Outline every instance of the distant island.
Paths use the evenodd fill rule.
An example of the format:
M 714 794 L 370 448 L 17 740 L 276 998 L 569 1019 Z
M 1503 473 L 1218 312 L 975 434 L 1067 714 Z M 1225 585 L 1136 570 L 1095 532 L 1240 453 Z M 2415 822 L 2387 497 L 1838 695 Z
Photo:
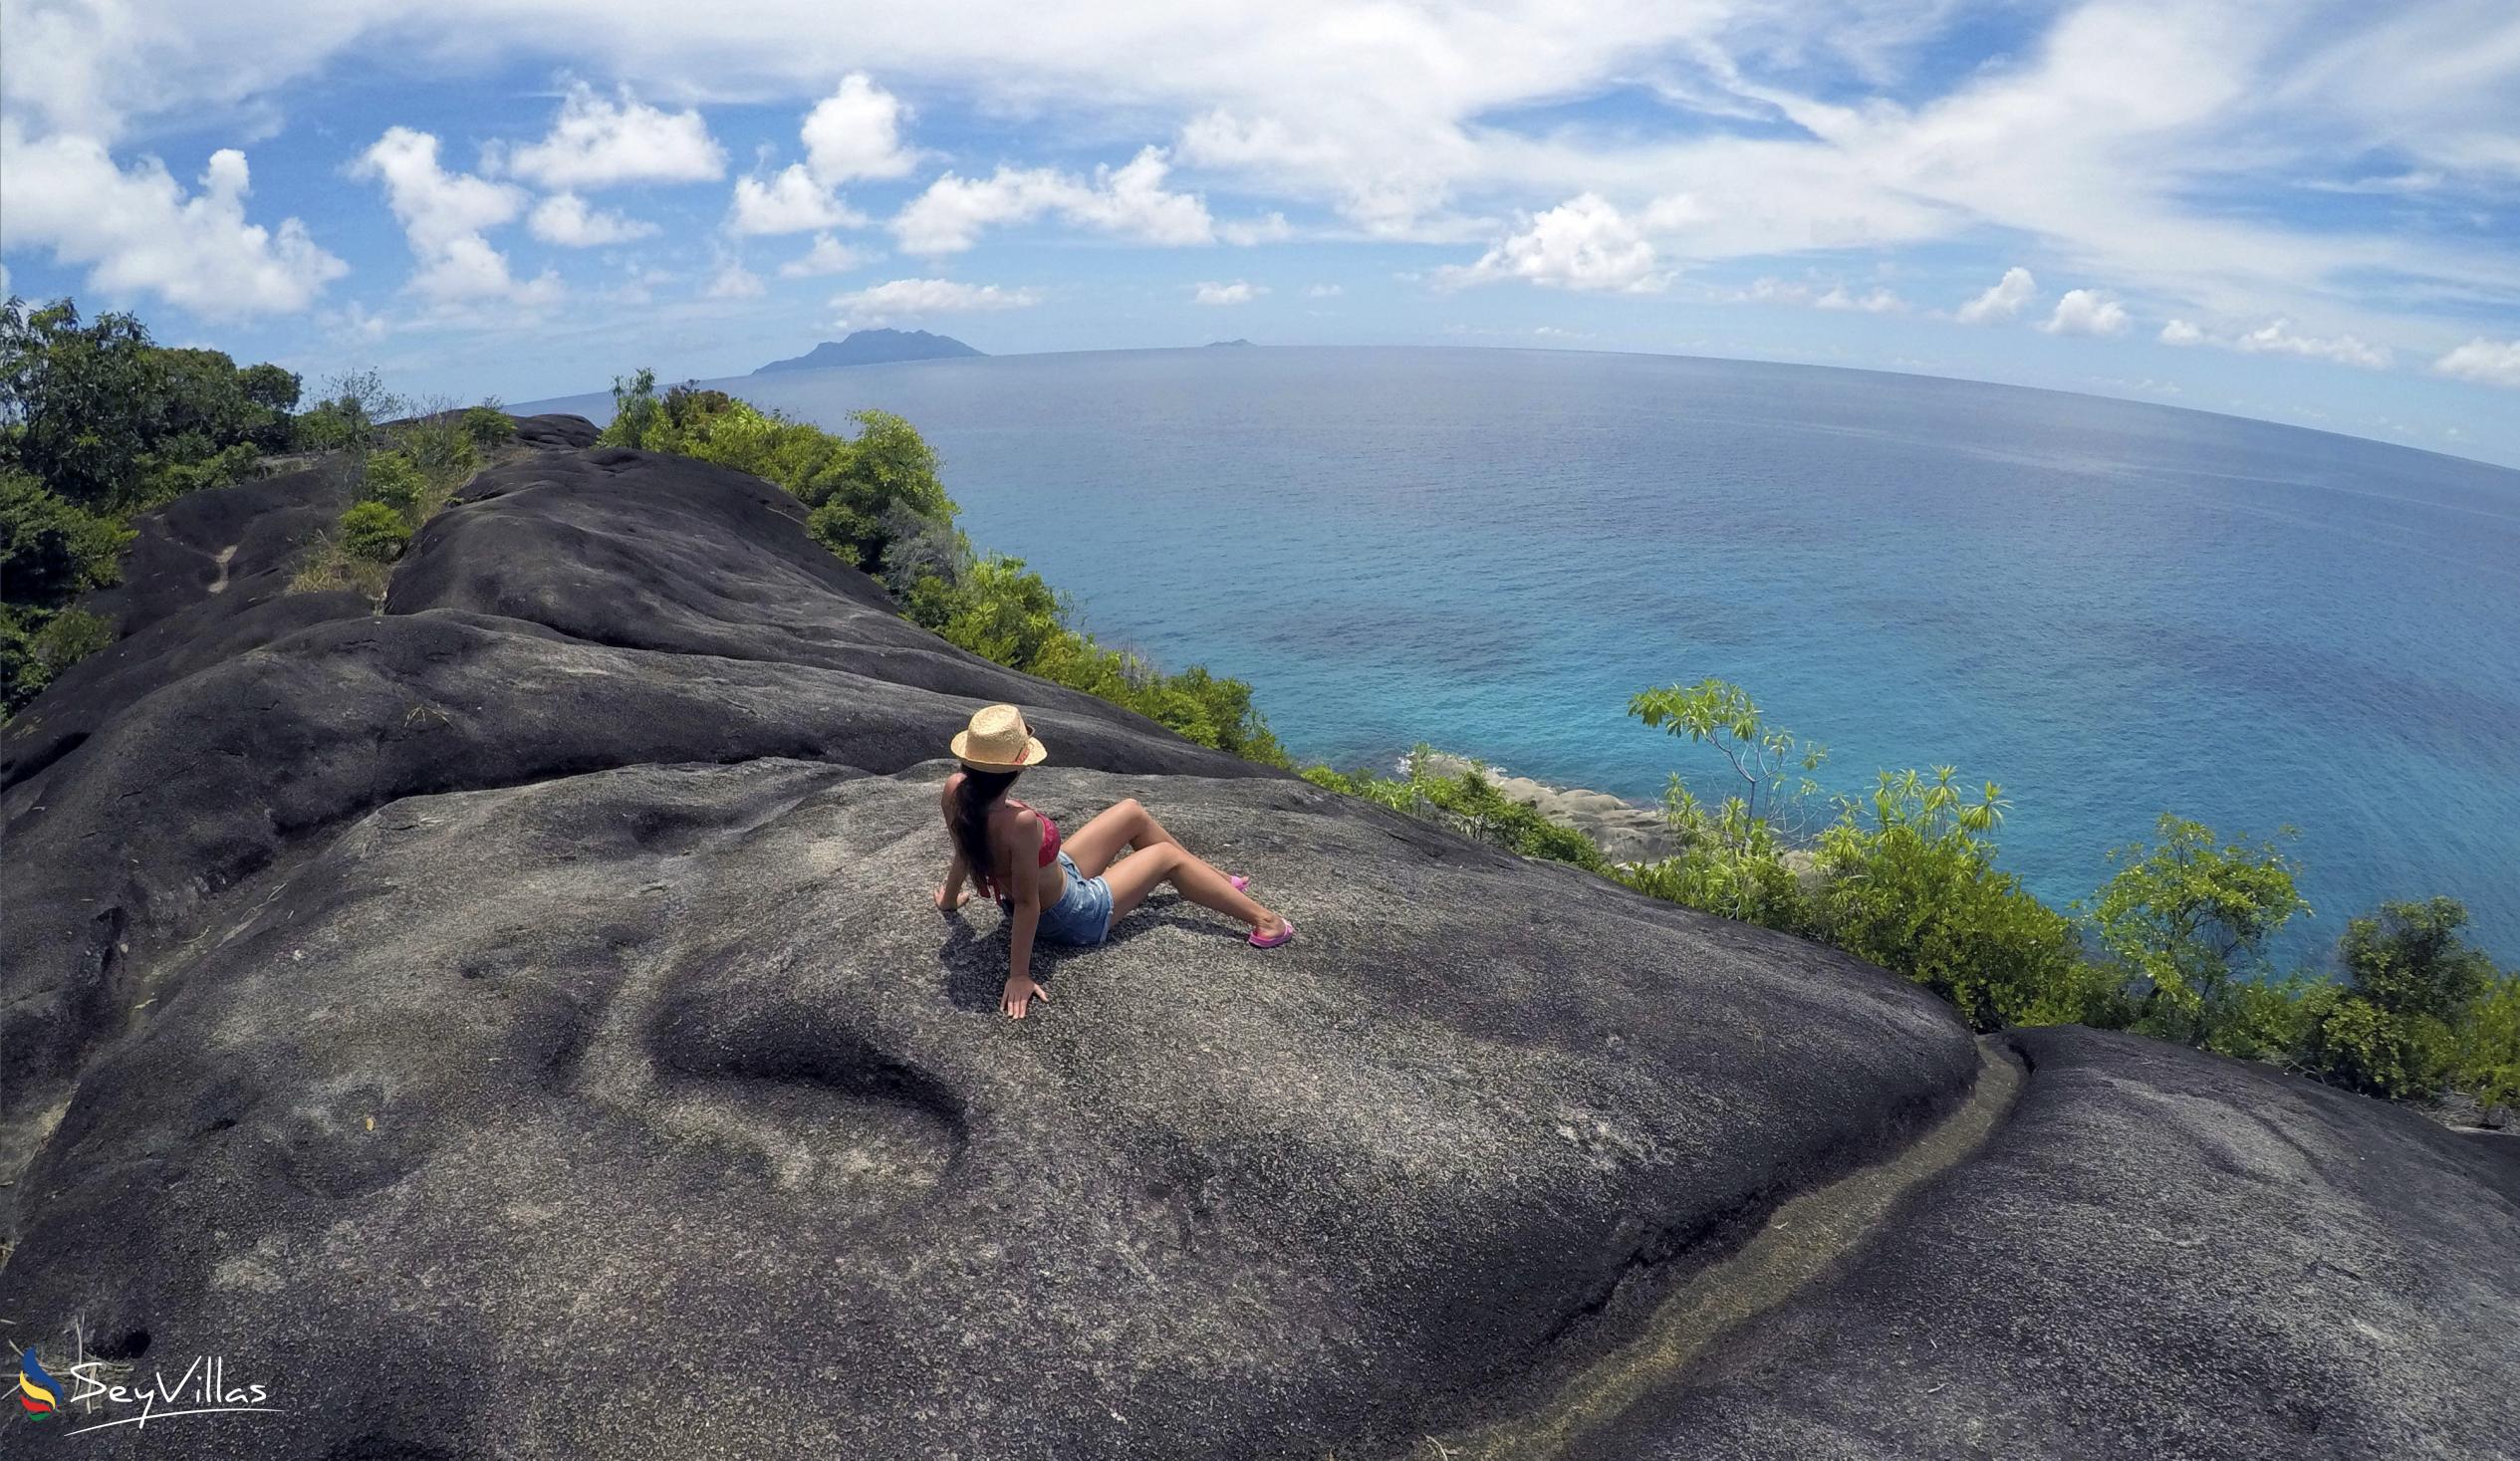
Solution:
M 890 329 L 873 329 L 854 332 L 841 342 L 824 342 L 804 356 L 772 362 L 757 368 L 754 374 L 791 370 L 940 359 L 981 357 L 986 354 L 952 338 L 921 331 L 904 332 Z
M 1238 339 L 1210 342 L 1206 348 L 1255 348 L 1253 343 L 1246 339 Z

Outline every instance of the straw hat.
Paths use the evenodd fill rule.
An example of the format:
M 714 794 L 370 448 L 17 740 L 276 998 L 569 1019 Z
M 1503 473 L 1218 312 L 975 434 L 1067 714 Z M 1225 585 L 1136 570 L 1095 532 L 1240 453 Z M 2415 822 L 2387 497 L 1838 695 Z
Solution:
M 973 714 L 966 729 L 951 737 L 950 751 L 966 765 L 985 770 L 1017 770 L 1044 762 L 1048 753 L 1043 744 L 1030 733 L 1021 711 L 1012 704 L 998 704 L 985 707 Z

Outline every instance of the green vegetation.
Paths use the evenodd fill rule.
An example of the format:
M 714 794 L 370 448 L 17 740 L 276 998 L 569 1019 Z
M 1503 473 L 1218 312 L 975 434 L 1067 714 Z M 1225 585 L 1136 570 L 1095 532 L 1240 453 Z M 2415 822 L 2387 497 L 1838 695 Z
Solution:
M 841 560 L 874 574 L 912 620 L 982 657 L 1100 697 L 1146 716 L 1199 744 L 1277 766 L 1290 764 L 1241 681 L 1213 676 L 1202 665 L 1166 674 L 1127 648 L 1106 645 L 1074 625 L 1074 605 L 1016 558 L 977 555 L 954 521 L 958 510 L 942 489 L 935 453 L 907 421 L 884 411 L 858 412 L 855 437 L 838 435 L 715 391 L 677 384 L 659 395 L 651 369 L 615 380 L 616 417 L 601 438 L 608 444 L 685 455 L 762 476 L 794 494 L 808 508 L 807 531 Z
M 2164 814 L 2158 819 L 2158 846 L 2122 849 L 2111 854 L 2121 867 L 2099 894 L 2091 917 L 2095 937 L 2124 973 L 2137 1009 L 2135 1027 L 2168 1038 L 2211 1046 L 2213 1032 L 2229 1022 L 2235 982 L 2264 972 L 2265 944 L 2294 913 L 2310 911 L 2294 888 L 2298 868 L 2273 844 L 2216 846 L 2213 832 L 2201 824 Z
M 1421 745 L 1398 776 L 1306 767 L 1302 777 L 1528 856 L 1564 861 L 1667 900 L 1829 943 L 1934 990 L 1978 1030 L 2072 1021 L 2176 1040 L 2393 1099 L 2431 1099 L 2453 1087 L 2494 1107 L 2520 1102 L 2520 972 L 2499 971 L 2460 936 L 2468 914 L 2454 899 L 2392 903 L 2349 922 L 2338 949 L 2342 980 L 2273 968 L 2269 948 L 2303 903 L 2296 865 L 2274 842 L 2225 841 L 2200 823 L 2164 815 L 2151 842 L 2119 851 L 2114 873 L 2087 903 L 2050 908 L 1999 865 L 1996 838 L 2009 805 L 1994 784 L 1969 790 L 1952 767 L 1881 773 L 1869 795 L 1825 799 L 1816 777 L 1826 750 L 1768 722 L 1743 688 L 1713 678 L 1638 692 L 1628 714 L 1721 759 L 1721 797 L 1710 804 L 1674 773 L 1662 799 L 1674 852 L 1646 864 L 1612 864 L 1588 838 L 1502 796 L 1482 766 L 1438 774 Z M 113 641 L 111 621 L 73 606 L 79 595 L 117 581 L 132 513 L 250 473 L 262 452 L 329 453 L 354 497 L 335 530 L 309 549 L 293 587 L 384 597 L 391 566 L 488 453 L 513 439 L 515 423 L 495 406 L 402 401 L 373 369 L 338 376 L 298 415 L 299 379 L 272 365 L 239 368 L 217 352 L 157 348 L 128 315 L 83 324 L 68 301 L 35 310 L 12 298 L 0 318 L 0 694 L 12 715 L 68 664 Z M 1078 628 L 1073 604 L 1018 558 L 977 554 L 959 528 L 932 449 L 904 419 L 862 411 L 845 437 L 689 384 L 658 393 L 650 370 L 617 382 L 610 444 L 683 454 L 762 476 L 796 495 L 814 539 L 884 584 L 905 615 L 972 653 L 1134 710 L 1201 744 L 1276 766 L 1291 766 L 1243 683 L 1195 666 L 1170 674 Z
M 1968 791 L 1952 767 L 1882 773 L 1869 796 L 1834 799 L 1835 817 L 1806 837 L 1826 750 L 1768 722 L 1743 688 L 1714 678 L 1638 693 L 1629 714 L 1723 759 L 1725 796 L 1711 805 L 1674 773 L 1662 802 L 1676 852 L 1657 862 L 1614 866 L 1589 838 L 1501 795 L 1481 765 L 1439 774 L 1420 745 L 1398 776 L 1307 766 L 1304 780 L 1433 822 L 1519 854 L 1568 862 L 1670 901 L 1827 942 L 1935 990 L 1977 1030 L 2068 1022 L 2135 1031 L 2279 1065 L 2381 1096 L 2430 1096 L 2452 1078 L 2506 1101 L 2520 1085 L 2520 977 L 2494 983 L 2481 955 L 2454 938 L 2465 911 L 2446 899 L 2353 922 L 2342 950 L 2351 983 L 2271 970 L 2266 950 L 2291 917 L 2309 910 L 2295 888 L 2299 869 L 2273 843 L 2223 842 L 2200 823 L 2164 815 L 2153 842 L 2114 852 L 2117 870 L 2086 907 L 2051 908 L 1999 866 L 1995 837 L 2009 805 L 1992 783 Z M 682 384 L 658 393 L 651 370 L 616 380 L 610 444 L 685 454 L 769 478 L 807 505 L 809 531 L 837 556 L 878 576 L 907 616 L 978 655 L 1137 710 L 1199 743 L 1279 766 L 1290 764 L 1241 683 L 1194 667 L 1169 675 L 1073 627 L 1073 605 L 1019 559 L 973 553 L 940 482 L 936 456 L 908 423 L 884 411 L 859 412 L 856 437 L 838 436 L 718 392 Z
M 1951 767 L 1882 774 L 1869 798 L 1839 797 L 1837 820 L 1802 850 L 1780 825 L 1816 790 L 1806 776 L 1821 754 L 1767 723 L 1745 691 L 1718 680 L 1640 693 L 1631 714 L 1722 754 L 1734 793 L 1710 814 L 1675 774 L 1663 804 L 1679 851 L 1660 862 L 1612 869 L 1614 877 L 1651 895 L 1825 941 L 1936 991 L 1978 1029 L 2071 1022 L 2145 1034 L 2273 1064 L 2379 1096 L 2429 1099 L 2456 1084 L 2492 1106 L 2520 1096 L 2520 975 L 2497 976 L 2487 957 L 2458 937 L 2468 914 L 2454 899 L 2386 904 L 2377 915 L 2352 919 L 2338 949 L 2344 983 L 2300 970 L 2278 978 L 2267 949 L 2292 916 L 2311 911 L 2297 890 L 2298 866 L 2274 842 L 2222 841 L 2203 824 L 2164 814 L 2152 842 L 2113 852 L 2116 871 L 2086 907 L 2051 909 L 1998 866 L 1994 837 L 2008 805 L 1994 784 L 1967 793 Z
M 397 559 L 409 541 L 412 530 L 404 516 L 382 501 L 373 500 L 357 504 L 347 511 L 341 520 L 342 546 L 353 557 L 378 563 L 387 563 Z
M 0 714 L 13 715 L 77 658 L 113 642 L 114 626 L 102 616 L 70 607 L 82 593 L 119 582 L 130 517 L 189 493 L 254 476 L 266 453 L 297 452 L 332 455 L 357 498 L 338 531 L 308 549 L 295 588 L 353 588 L 381 600 L 388 562 L 473 470 L 481 454 L 514 439 L 515 424 L 491 402 L 463 409 L 448 401 L 423 402 L 417 412 L 371 368 L 329 379 L 321 399 L 300 413 L 300 377 L 271 364 L 240 367 L 218 351 L 157 347 L 136 317 L 111 313 L 85 323 L 69 300 L 37 307 L 12 297 L 0 313 Z M 398 527 L 365 509 L 379 504 Z
M 259 455 L 291 442 L 299 377 L 273 365 L 239 367 L 217 351 L 156 347 L 136 317 L 111 313 L 85 323 L 69 300 L 38 307 L 12 296 L 0 310 L 0 714 L 13 715 L 71 662 L 113 640 L 112 627 L 102 617 L 69 608 L 79 594 L 120 581 L 119 556 L 130 540 L 129 516 L 188 492 L 231 482 L 248 473 Z
M 1609 874 L 1612 866 L 1583 833 L 1551 821 L 1532 808 L 1507 800 L 1488 778 L 1485 766 L 1477 764 L 1450 776 L 1429 770 L 1432 749 L 1422 743 L 1410 754 L 1402 777 L 1383 777 L 1366 770 L 1343 774 L 1318 764 L 1299 773 L 1313 784 L 1373 801 L 1389 809 L 1445 825 L 1466 836 L 1524 855 L 1564 861 Z

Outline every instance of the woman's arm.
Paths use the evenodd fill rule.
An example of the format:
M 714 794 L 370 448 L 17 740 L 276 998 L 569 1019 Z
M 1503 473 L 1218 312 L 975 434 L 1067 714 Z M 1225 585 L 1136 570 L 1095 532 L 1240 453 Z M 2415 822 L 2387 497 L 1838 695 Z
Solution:
M 1030 1000 L 1049 1001 L 1048 992 L 1029 975 L 1029 964 L 1041 911 L 1041 877 L 1019 857 L 1014 861 L 1016 886 L 1010 937 L 1010 971 L 1002 994 L 1001 1009 L 1013 1018 L 1023 1020 Z M 1027 810 L 1017 816 L 1015 837 L 1019 846 L 1038 846 L 1040 837 L 1038 817 Z
M 950 863 L 943 883 L 935 897 L 935 905 L 940 912 L 951 911 L 962 906 L 972 894 L 965 884 L 969 871 L 966 860 L 956 841 Z
M 964 888 L 964 881 L 971 874 L 960 842 L 953 829 L 953 790 L 960 777 L 958 773 L 949 777 L 940 789 L 939 807 L 945 823 L 952 855 L 944 881 L 935 895 L 934 906 L 941 912 L 949 912 L 960 907 L 969 898 L 969 891 Z

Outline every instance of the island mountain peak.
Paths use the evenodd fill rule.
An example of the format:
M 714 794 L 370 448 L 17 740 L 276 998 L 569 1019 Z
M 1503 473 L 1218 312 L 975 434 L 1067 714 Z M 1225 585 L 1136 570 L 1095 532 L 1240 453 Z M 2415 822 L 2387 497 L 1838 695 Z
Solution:
M 922 331 L 901 331 L 886 328 L 857 331 L 838 342 L 823 342 L 804 356 L 771 362 L 755 369 L 754 374 L 802 369 L 939 359 L 982 357 L 986 354 L 955 339 Z

